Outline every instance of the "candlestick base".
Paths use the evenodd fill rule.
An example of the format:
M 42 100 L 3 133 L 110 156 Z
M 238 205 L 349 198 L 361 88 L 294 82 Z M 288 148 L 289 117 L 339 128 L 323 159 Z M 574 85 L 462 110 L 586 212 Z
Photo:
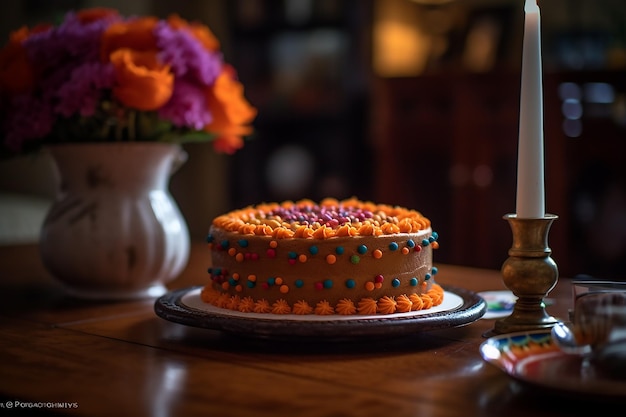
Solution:
M 507 214 L 503 218 L 508 221 L 511 227 L 513 236 L 513 243 L 508 252 L 509 257 L 504 263 L 501 270 L 504 284 L 517 298 L 513 311 L 509 316 L 496 321 L 492 333 L 497 334 L 544 329 L 553 327 L 558 320 L 546 313 L 544 299 L 557 283 L 558 277 L 558 269 L 554 260 L 550 256 L 552 251 L 548 246 L 548 234 L 553 221 L 559 217 L 551 214 L 546 214 L 543 218 L 531 219 L 517 218 L 516 214 Z

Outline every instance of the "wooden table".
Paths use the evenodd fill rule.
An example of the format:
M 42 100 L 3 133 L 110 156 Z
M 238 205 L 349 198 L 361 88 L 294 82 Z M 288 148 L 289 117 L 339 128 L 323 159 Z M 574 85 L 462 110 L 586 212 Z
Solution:
M 165 321 L 155 315 L 152 300 L 113 303 L 87 302 L 67 298 L 53 283 L 36 281 L 46 273 L 39 263 L 36 248 L 0 248 L 0 273 L 2 301 L 0 308 L 0 415 L 143 416 L 377 416 L 530 416 L 595 415 L 599 409 L 594 400 L 565 397 L 517 382 L 481 358 L 478 348 L 485 339 L 482 335 L 493 327 L 493 320 L 482 319 L 465 326 L 363 343 L 318 343 L 296 344 L 244 339 L 214 331 L 193 328 Z M 439 264 L 438 282 L 475 291 L 504 289 L 499 272 Z M 190 262 L 183 275 L 169 286 L 173 289 L 202 284 L 206 281 L 207 253 L 204 244 L 193 244 Z M 547 311 L 557 317 L 566 317 L 571 304 L 569 279 L 561 278 L 549 297 L 555 301 Z M 39 403 L 66 402 L 74 409 L 7 409 L 7 402 Z

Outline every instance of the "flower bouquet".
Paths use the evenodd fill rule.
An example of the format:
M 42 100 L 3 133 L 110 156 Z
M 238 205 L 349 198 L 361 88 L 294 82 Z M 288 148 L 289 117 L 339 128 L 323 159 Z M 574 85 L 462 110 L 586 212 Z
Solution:
M 253 133 L 252 123 L 258 112 L 245 98 L 234 69 L 224 61 L 219 42 L 206 25 L 189 22 L 175 15 L 162 20 L 154 17 L 122 17 L 115 9 L 93 8 L 67 14 L 60 24 L 22 28 L 12 33 L 8 42 L 0 51 L 0 149 L 3 154 L 16 154 L 46 148 L 58 168 L 59 190 L 42 225 L 39 242 L 42 260 L 48 271 L 74 295 L 87 298 L 120 299 L 158 296 L 166 291 L 165 283 L 175 278 L 187 264 L 190 247 L 188 228 L 176 202 L 167 188 L 169 177 L 184 160 L 180 143 L 192 141 L 211 141 L 216 152 L 231 154 L 242 147 L 244 137 Z
M 234 68 L 224 61 L 219 42 L 207 26 L 189 22 L 175 15 L 162 20 L 155 17 L 122 17 L 115 9 L 93 8 L 76 12 L 69 12 L 58 26 L 42 25 L 31 28 L 24 27 L 12 33 L 8 42 L 0 52 L 0 117 L 3 151 L 22 152 L 36 149 L 42 145 L 59 143 L 145 141 L 180 143 L 192 141 L 212 141 L 216 152 L 232 154 L 243 146 L 243 139 L 254 131 L 251 125 L 258 111 L 244 98 L 242 84 L 238 81 Z

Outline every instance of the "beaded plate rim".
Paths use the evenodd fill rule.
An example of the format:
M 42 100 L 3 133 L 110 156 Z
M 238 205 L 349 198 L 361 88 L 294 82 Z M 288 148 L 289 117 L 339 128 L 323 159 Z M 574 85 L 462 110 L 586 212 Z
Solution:
M 461 298 L 461 304 L 449 310 L 404 317 L 369 316 L 365 319 L 357 316 L 349 320 L 337 320 L 329 316 L 329 320 L 284 320 L 241 317 L 224 308 L 219 312 L 209 312 L 189 307 L 182 300 L 190 292 L 199 291 L 203 286 L 194 286 L 171 291 L 155 300 L 154 309 L 157 316 L 168 321 L 193 327 L 216 330 L 247 337 L 266 339 L 305 339 L 331 341 L 351 340 L 367 338 L 402 336 L 416 333 L 461 326 L 471 323 L 481 318 L 487 312 L 487 305 L 484 299 L 475 292 L 465 289 L 440 284 L 446 292 L 454 294 Z

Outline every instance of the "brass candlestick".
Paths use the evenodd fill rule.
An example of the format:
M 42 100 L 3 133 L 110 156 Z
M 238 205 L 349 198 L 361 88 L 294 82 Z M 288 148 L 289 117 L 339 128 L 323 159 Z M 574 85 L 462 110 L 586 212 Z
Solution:
M 548 234 L 553 221 L 559 217 L 551 214 L 546 214 L 543 218 L 531 219 L 517 218 L 516 214 L 507 214 L 503 218 L 509 222 L 513 235 L 513 243 L 508 252 L 509 258 L 503 263 L 502 270 L 503 282 L 518 298 L 510 315 L 495 322 L 493 333 L 498 334 L 551 328 L 557 323 L 556 319 L 548 315 L 545 309 L 544 299 L 557 283 L 558 277 L 558 269 L 554 260 L 550 256 L 552 251 L 548 246 Z

